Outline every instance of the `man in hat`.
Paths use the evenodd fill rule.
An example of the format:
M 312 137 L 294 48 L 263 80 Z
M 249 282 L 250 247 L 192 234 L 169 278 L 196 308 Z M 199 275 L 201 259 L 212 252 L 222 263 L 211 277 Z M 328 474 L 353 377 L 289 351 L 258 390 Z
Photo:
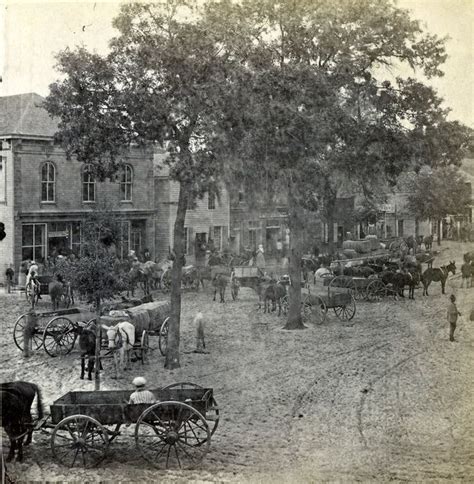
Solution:
M 461 313 L 459 312 L 455 303 L 457 298 L 453 295 L 451 295 L 450 298 L 451 303 L 448 305 L 447 316 L 448 321 L 450 325 L 450 328 L 449 339 L 452 343 L 454 340 L 454 334 L 456 327 L 458 316 L 461 316 Z
M 156 402 L 156 398 L 153 393 L 146 389 L 146 379 L 142 377 L 136 377 L 132 383 L 136 388 L 135 392 L 130 395 L 129 404 L 152 404 Z

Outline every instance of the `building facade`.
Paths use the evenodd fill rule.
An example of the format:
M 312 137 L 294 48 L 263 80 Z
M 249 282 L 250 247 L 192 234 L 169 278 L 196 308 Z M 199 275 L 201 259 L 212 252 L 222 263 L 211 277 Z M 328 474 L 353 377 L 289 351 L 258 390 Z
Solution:
M 188 207 L 185 220 L 185 251 L 187 264 L 204 264 L 207 250 L 212 247 L 219 251 L 229 247 L 230 204 L 227 190 L 223 187 L 219 196 L 210 197 L 208 193 L 193 206 Z M 165 152 L 155 153 L 155 169 L 154 173 L 156 213 L 156 223 L 159 228 L 156 232 L 156 248 L 157 260 L 166 258 L 174 244 L 173 238 L 179 192 L 179 183 L 169 180 L 169 170 L 164 161 L 167 156 Z
M 98 182 L 85 165 L 74 160 L 67 160 L 64 150 L 54 142 L 56 124 L 41 106 L 42 98 L 34 93 L 0 98 L 0 148 L 0 219 L 5 225 L 7 237 L 0 243 L 0 269 L 2 276 L 10 264 L 18 275 L 21 261 L 29 259 L 42 263 L 57 255 L 80 254 L 82 236 L 81 222 L 86 214 L 101 206 L 105 206 L 119 215 L 122 228 L 122 244 L 118 249 L 120 257 L 132 249 L 140 253 L 147 247 L 154 254 L 155 232 L 155 216 L 153 174 L 153 155 L 151 151 L 132 148 L 125 156 L 124 166 L 113 181 Z

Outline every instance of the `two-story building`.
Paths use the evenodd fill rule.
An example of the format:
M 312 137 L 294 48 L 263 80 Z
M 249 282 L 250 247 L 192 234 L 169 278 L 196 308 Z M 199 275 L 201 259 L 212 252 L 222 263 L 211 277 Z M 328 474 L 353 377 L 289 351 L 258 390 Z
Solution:
M 12 264 L 17 275 L 21 260 L 33 259 L 41 263 L 49 257 L 61 254 L 80 253 L 81 239 L 81 221 L 86 213 L 103 204 L 121 216 L 123 245 L 118 249 L 125 255 L 131 248 L 141 253 L 147 247 L 154 255 L 155 249 L 155 216 L 153 170 L 153 152 L 132 147 L 126 155 L 125 165 L 114 181 L 98 182 L 85 164 L 72 160 L 67 160 L 64 150 L 53 141 L 57 125 L 41 106 L 43 100 L 41 96 L 31 93 L 0 98 L 0 220 L 5 224 L 6 238 L 0 242 L 0 275 L 4 274 L 7 267 Z
M 230 213 L 229 194 L 223 186 L 218 197 L 207 194 L 193 205 L 188 207 L 185 220 L 185 246 L 186 260 L 188 264 L 204 263 L 207 249 L 211 246 L 220 251 L 229 246 L 229 235 Z M 173 245 L 174 225 L 176 217 L 179 189 L 179 183 L 169 180 L 169 170 L 164 161 L 167 155 L 165 152 L 157 152 L 155 156 L 155 188 L 156 220 L 159 229 L 156 234 L 157 259 L 166 258 Z

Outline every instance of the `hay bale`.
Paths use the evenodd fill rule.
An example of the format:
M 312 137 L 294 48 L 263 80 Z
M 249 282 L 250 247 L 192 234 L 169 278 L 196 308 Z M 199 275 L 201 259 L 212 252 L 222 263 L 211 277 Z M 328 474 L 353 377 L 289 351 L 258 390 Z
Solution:
M 150 331 L 151 323 L 151 319 L 149 314 L 146 309 L 140 309 L 143 305 L 134 308 L 130 308 L 128 311 L 130 315 L 132 324 L 135 326 L 137 336 L 138 335 L 142 335 L 143 330 Z
M 356 251 L 358 253 L 367 253 L 371 251 L 371 241 L 369 240 L 360 240 L 356 241 L 352 240 L 347 240 L 342 243 L 343 250 L 347 249 L 351 249 Z

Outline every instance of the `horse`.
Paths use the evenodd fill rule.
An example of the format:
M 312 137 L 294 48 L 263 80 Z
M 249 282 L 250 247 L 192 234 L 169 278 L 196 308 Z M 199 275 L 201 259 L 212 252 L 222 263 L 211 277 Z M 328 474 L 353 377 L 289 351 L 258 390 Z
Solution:
M 216 296 L 217 292 L 219 292 L 220 300 L 221 303 L 224 303 L 225 293 L 228 284 L 229 284 L 230 280 L 230 276 L 228 276 L 224 274 L 219 273 L 217 274 L 216 274 L 212 280 L 212 284 L 214 287 L 214 292 L 213 301 L 216 301 Z
M 87 357 L 88 363 L 87 367 L 88 371 L 88 380 L 92 380 L 92 371 L 94 370 L 95 360 L 96 334 L 95 324 L 88 328 L 81 328 L 79 331 L 79 347 L 81 351 L 81 373 L 80 378 L 84 380 L 85 366 L 85 360 Z M 99 358 L 99 369 L 102 370 L 102 365 Z
M 269 301 L 273 302 L 272 303 L 272 311 L 276 311 L 276 307 L 278 304 L 278 317 L 281 313 L 282 300 L 285 295 L 286 297 L 286 289 L 284 285 L 279 282 L 275 281 L 271 281 L 271 283 L 265 288 L 263 296 L 264 304 L 264 313 L 270 312 L 268 305 Z
M 430 268 L 426 269 L 423 273 L 421 278 L 423 285 L 423 295 L 428 295 L 428 288 L 431 282 L 441 282 L 442 294 L 445 294 L 445 284 L 448 276 L 451 271 L 454 276 L 456 270 L 456 266 L 454 261 L 450 261 L 449 264 L 441 266 L 440 268 Z
M 52 305 L 53 311 L 57 310 L 60 302 L 64 302 L 65 307 L 69 309 L 71 302 L 74 303 L 72 288 L 70 283 L 64 283 L 58 280 L 49 283 L 48 288 L 48 292 L 50 296 Z
M 131 369 L 131 351 L 135 342 L 135 327 L 129 321 L 122 321 L 113 326 L 102 325 L 102 328 L 107 331 L 108 346 L 109 350 L 114 350 L 113 354 L 116 372 L 115 378 L 120 378 L 120 368 L 126 370 Z
M 15 450 L 18 450 L 17 461 L 22 461 L 23 457 L 23 437 L 28 435 L 24 445 L 29 445 L 32 440 L 32 434 L 33 430 L 32 423 L 31 409 L 35 396 L 37 396 L 37 407 L 38 419 L 43 419 L 43 409 L 41 399 L 41 393 L 39 387 L 32 383 L 20 381 L 12 382 L 2 383 L 0 387 L 1 399 L 1 424 L 5 429 L 10 441 L 10 449 L 6 460 L 11 461 L 15 456 Z
M 423 241 L 425 245 L 427 250 L 431 250 L 432 249 L 433 239 L 433 235 L 431 234 L 432 235 L 424 236 Z

